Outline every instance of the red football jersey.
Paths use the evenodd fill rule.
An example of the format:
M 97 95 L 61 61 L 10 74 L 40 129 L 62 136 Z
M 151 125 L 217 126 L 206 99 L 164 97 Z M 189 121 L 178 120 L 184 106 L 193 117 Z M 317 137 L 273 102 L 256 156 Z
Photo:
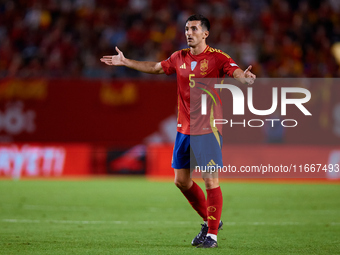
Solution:
M 217 130 L 222 134 L 222 126 L 213 127 L 213 119 L 223 119 L 221 103 L 219 101 L 219 91 L 213 87 L 215 83 L 213 79 L 206 80 L 206 82 L 195 82 L 196 78 L 223 78 L 226 74 L 232 78 L 234 70 L 239 68 L 230 56 L 219 50 L 207 46 L 205 50 L 200 55 L 192 55 L 189 49 L 183 49 L 172 54 L 168 59 L 161 62 L 165 74 L 170 75 L 176 73 L 177 77 L 178 108 L 177 131 L 183 134 L 192 135 L 198 135 L 207 134 Z M 201 115 L 201 94 L 207 94 L 207 115 Z

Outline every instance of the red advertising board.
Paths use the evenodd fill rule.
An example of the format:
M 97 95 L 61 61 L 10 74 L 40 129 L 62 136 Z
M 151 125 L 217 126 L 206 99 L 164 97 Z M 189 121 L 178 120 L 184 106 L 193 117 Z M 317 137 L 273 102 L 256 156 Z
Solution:
M 24 177 L 54 177 L 87 175 L 91 174 L 91 147 L 83 144 L 25 144 L 4 144 L 0 146 L 0 177 L 6 177 L 18 179 Z

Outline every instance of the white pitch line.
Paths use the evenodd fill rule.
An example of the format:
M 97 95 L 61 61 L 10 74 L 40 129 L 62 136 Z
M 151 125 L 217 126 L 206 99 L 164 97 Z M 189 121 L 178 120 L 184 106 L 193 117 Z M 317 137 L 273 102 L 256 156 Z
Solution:
M 1 207 L 10 208 L 19 208 L 25 210 L 29 210 L 48 211 L 87 211 L 92 209 L 90 207 L 80 206 L 62 206 L 44 205 L 34 205 L 26 204 L 22 205 L 8 204 L 2 204 L 0 205 Z
M 56 206 L 38 205 L 23 205 L 23 209 L 30 210 L 38 210 L 55 211 L 77 211 L 90 210 L 90 208 L 82 206 L 76 207 L 78 206 Z
M 15 219 L 14 219 L 2 219 L 2 222 L 17 223 L 41 223 L 41 221 L 39 220 L 22 219 L 21 220 Z
M 188 225 L 197 224 L 197 222 L 189 221 L 89 221 L 83 220 L 85 221 L 73 220 L 44 220 L 22 219 L 1 219 L 1 222 L 12 223 L 33 223 L 38 224 L 43 223 L 66 224 L 81 224 L 88 225 L 93 224 L 91 225 L 102 224 L 143 224 L 141 225 L 147 224 L 151 225 L 160 224 L 177 225 L 179 224 L 184 225 Z M 255 226 L 285 226 L 308 225 L 326 225 L 328 224 L 332 226 L 340 226 L 340 222 L 320 223 L 314 223 L 292 222 L 222 222 L 228 226 L 244 225 Z
M 130 222 L 126 221 L 84 221 L 66 220 L 41 220 L 23 219 L 4 219 L 0 220 L 3 222 L 14 223 L 46 223 L 65 224 L 126 224 Z

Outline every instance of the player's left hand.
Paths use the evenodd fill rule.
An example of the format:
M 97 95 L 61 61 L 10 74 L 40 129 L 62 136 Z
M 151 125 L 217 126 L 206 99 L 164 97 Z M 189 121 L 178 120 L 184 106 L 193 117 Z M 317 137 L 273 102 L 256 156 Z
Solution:
M 254 82 L 256 78 L 256 75 L 249 71 L 252 69 L 252 65 L 250 65 L 244 72 L 244 77 L 245 75 L 246 82 L 248 85 L 252 85 Z

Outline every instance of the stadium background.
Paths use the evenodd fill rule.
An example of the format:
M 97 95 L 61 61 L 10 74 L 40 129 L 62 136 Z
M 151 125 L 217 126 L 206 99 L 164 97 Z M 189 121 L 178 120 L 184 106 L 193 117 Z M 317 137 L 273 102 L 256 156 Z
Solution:
M 223 153 L 233 165 L 340 163 L 340 88 L 337 81 L 340 75 L 340 2 L 336 0 L 315 1 L 263 0 L 160 1 L 156 0 L 0 0 L 0 254 L 199 254 L 208 252 L 192 248 L 190 242 L 199 229 L 201 220 L 172 182 L 174 172 L 170 167 L 171 153 L 176 130 L 176 77 L 146 75 L 121 67 L 107 67 L 98 60 L 104 55 L 115 54 L 114 46 L 118 46 L 128 58 L 159 61 L 168 58 L 172 52 L 185 47 L 184 22 L 188 15 L 198 12 L 209 17 L 213 26 L 207 43 L 226 52 L 244 69 L 251 63 L 258 79 L 307 78 L 314 83 L 309 88 L 313 97 L 305 106 L 314 116 L 305 118 L 297 109 L 287 109 L 299 123 L 299 127 L 270 130 L 263 128 L 225 128 Z M 221 178 L 220 185 L 223 195 L 222 218 L 225 229 L 218 234 L 219 246 L 213 254 L 339 254 L 340 247 L 339 236 L 340 231 L 339 172 L 329 175 L 310 172 L 302 176 L 265 175 L 274 179 L 247 179 L 253 175 L 244 175 L 237 179 Z M 254 104 L 259 109 L 268 109 L 271 103 L 268 86 L 256 86 Z M 231 114 L 230 94 L 226 93 L 223 99 L 226 114 Z M 247 111 L 244 119 L 256 118 Z M 197 182 L 203 189 L 204 183 L 197 178 Z
M 107 67 L 99 61 L 101 56 L 115 54 L 114 46 L 118 46 L 128 58 L 159 61 L 167 58 L 176 50 L 186 48 L 183 25 L 186 18 L 193 13 L 201 13 L 211 19 L 212 27 L 208 41 L 209 45 L 227 52 L 243 69 L 251 64 L 257 77 L 276 78 L 335 78 L 340 76 L 340 4 L 337 0 L 321 1 L 260 1 L 169 1 L 135 0 L 125 1 L 33 0 L 29 1 L 0 1 L 0 176 L 18 178 L 23 176 L 44 177 L 71 175 L 144 174 L 151 176 L 172 176 L 170 165 L 171 153 L 176 131 L 176 77 L 152 76 L 122 67 Z M 228 154 L 235 165 L 242 163 L 246 165 L 268 163 L 275 164 L 340 163 L 340 92 L 338 86 L 324 85 L 311 88 L 312 99 L 307 108 L 313 113 L 313 122 L 303 118 L 299 123 L 304 129 L 280 129 L 272 133 L 264 128 L 252 129 L 234 129 L 226 131 L 224 153 Z M 270 104 L 270 98 L 260 91 L 256 101 Z M 329 175 L 312 175 L 316 178 L 340 178 L 337 174 Z

